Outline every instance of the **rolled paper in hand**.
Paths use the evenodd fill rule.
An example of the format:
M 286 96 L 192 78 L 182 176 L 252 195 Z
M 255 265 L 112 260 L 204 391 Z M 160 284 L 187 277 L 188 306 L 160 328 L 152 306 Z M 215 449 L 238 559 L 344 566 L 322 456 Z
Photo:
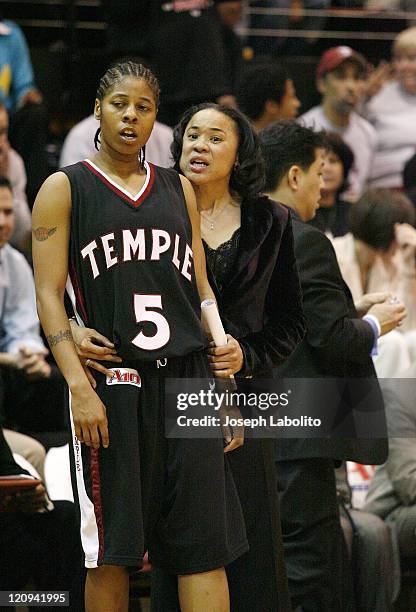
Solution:
M 201 304 L 201 313 L 203 325 L 206 332 L 211 334 L 216 347 L 227 346 L 227 339 L 221 319 L 218 310 L 216 303 L 213 299 L 206 299 Z M 223 379 L 216 378 L 216 386 L 226 384 Z M 234 388 L 234 374 L 227 380 L 232 381 L 232 388 Z
M 227 345 L 227 339 L 218 310 L 216 303 L 213 299 L 206 299 L 201 304 L 201 311 L 202 321 L 206 332 L 210 333 L 217 347 L 221 347 Z
M 205 331 L 211 334 L 216 347 L 227 346 L 227 338 L 225 332 L 218 310 L 216 302 L 212 299 L 207 299 L 201 302 L 201 313 L 202 321 Z M 217 391 L 222 392 L 227 390 L 232 391 L 237 388 L 234 375 L 230 375 L 230 377 L 226 379 L 220 378 L 215 378 L 215 386 Z M 230 407 L 224 407 L 225 412 L 229 412 Z

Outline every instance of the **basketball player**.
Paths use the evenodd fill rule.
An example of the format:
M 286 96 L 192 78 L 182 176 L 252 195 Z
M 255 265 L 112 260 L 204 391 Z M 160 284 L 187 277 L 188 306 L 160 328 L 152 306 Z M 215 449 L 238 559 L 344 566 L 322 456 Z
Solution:
M 39 316 L 57 362 L 69 386 L 72 417 L 74 470 L 81 517 L 81 532 L 88 570 L 86 589 L 86 611 L 116 611 L 128 609 L 128 570 L 141 567 L 144 550 L 148 549 L 151 564 L 178 575 L 181 610 L 203 612 L 230 610 L 225 566 L 248 549 L 237 492 L 224 457 L 222 440 L 168 440 L 164 438 L 163 405 L 165 377 L 205 377 L 211 374 L 205 354 L 206 340 L 200 324 L 200 300 L 214 297 L 207 280 L 195 198 L 188 181 L 173 171 L 156 167 L 145 162 L 145 145 L 156 117 L 159 89 L 154 75 L 142 66 L 127 61 L 108 70 L 100 81 L 94 111 L 101 128 L 101 147 L 95 158 L 65 168 L 47 179 L 39 192 L 33 212 L 34 258 Z M 111 338 L 122 361 L 114 378 L 98 375 L 95 391 L 91 386 L 76 354 L 63 301 L 66 279 L 78 319 Z M 230 450 L 238 445 L 240 440 L 232 440 Z

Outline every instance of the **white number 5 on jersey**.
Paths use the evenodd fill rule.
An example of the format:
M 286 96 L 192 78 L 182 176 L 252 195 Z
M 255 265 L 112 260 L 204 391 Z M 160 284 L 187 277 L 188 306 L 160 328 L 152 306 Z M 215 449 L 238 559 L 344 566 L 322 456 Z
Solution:
M 151 309 L 158 309 L 162 310 L 162 302 L 161 295 L 152 295 L 134 294 L 134 307 L 136 323 L 151 322 L 156 326 L 156 333 L 151 336 L 147 336 L 141 331 L 131 342 L 140 349 L 150 351 L 160 349 L 168 343 L 170 336 L 170 328 L 167 320 L 162 314 Z

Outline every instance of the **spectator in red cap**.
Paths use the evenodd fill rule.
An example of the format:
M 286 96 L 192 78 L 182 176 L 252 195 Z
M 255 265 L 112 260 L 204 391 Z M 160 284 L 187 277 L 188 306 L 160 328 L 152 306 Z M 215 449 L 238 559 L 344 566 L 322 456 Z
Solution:
M 361 194 L 366 185 L 370 173 L 373 157 L 377 142 L 376 132 L 369 122 L 360 116 L 355 110 L 365 93 L 368 70 L 368 64 L 363 56 L 348 46 L 338 46 L 328 50 L 322 55 L 317 68 L 317 87 L 322 96 L 322 101 L 320 105 L 313 108 L 301 116 L 300 120 L 306 125 L 315 128 L 338 133 L 351 148 L 354 154 L 354 163 L 349 176 L 350 186 L 344 198 L 354 202 Z

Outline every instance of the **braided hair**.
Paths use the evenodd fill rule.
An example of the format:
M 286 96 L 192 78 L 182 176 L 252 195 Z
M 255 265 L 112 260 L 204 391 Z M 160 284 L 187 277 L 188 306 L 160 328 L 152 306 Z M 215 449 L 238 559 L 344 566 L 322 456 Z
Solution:
M 131 61 L 124 61 L 116 64 L 107 69 L 107 70 L 100 80 L 96 94 L 96 98 L 101 101 L 110 89 L 117 83 L 127 76 L 131 76 L 145 81 L 154 94 L 156 106 L 158 107 L 160 90 L 158 82 L 156 78 L 152 72 L 142 64 Z

